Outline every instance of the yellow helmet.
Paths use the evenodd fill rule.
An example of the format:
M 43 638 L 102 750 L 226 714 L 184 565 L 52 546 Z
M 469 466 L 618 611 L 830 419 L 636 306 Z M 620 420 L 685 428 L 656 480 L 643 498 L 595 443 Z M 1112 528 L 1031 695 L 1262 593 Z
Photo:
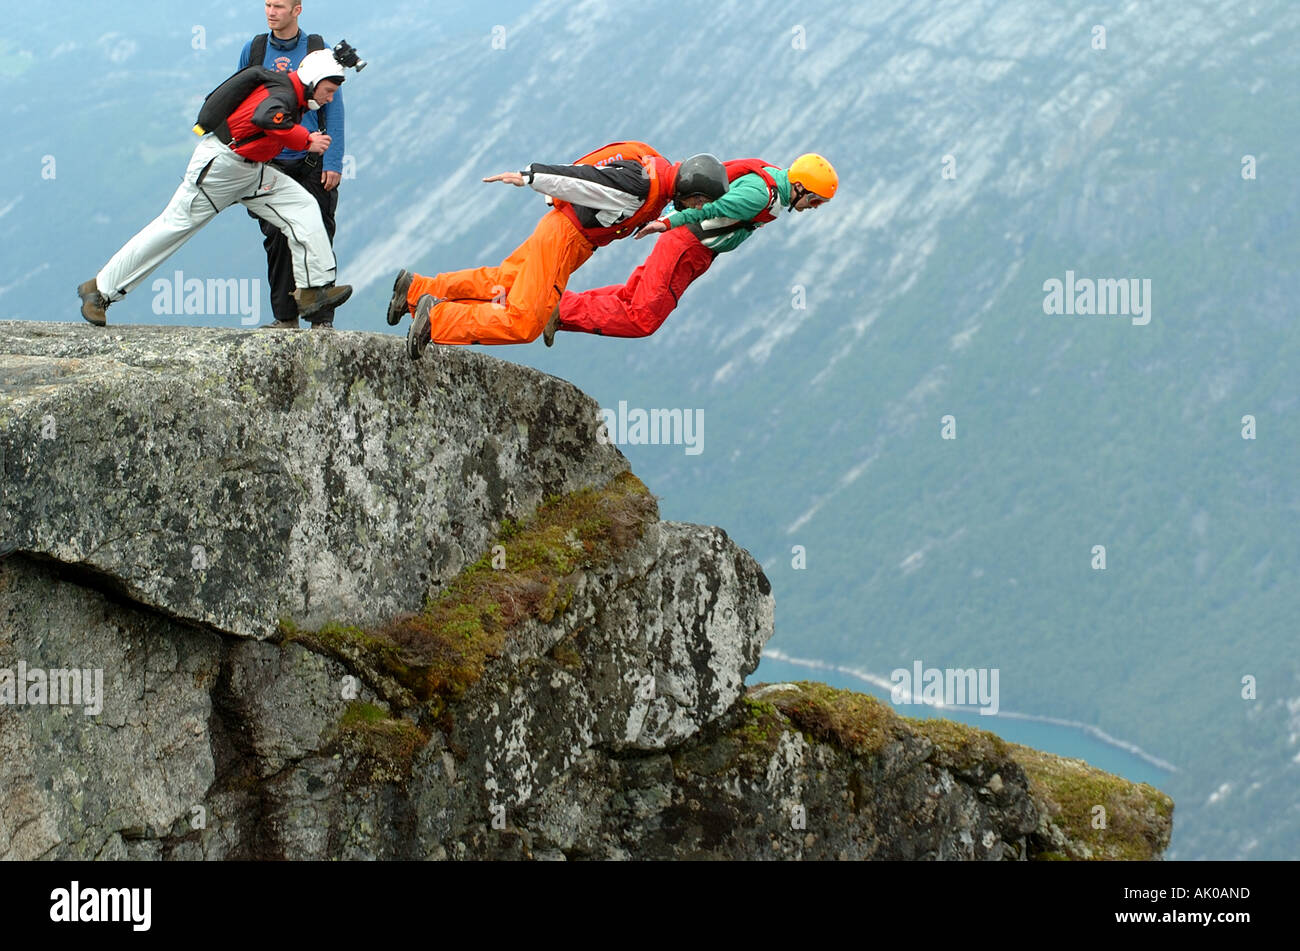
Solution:
M 800 185 L 807 191 L 826 200 L 833 198 L 838 188 L 838 176 L 831 164 L 822 155 L 810 153 L 801 156 L 794 161 L 788 172 L 789 181 Z

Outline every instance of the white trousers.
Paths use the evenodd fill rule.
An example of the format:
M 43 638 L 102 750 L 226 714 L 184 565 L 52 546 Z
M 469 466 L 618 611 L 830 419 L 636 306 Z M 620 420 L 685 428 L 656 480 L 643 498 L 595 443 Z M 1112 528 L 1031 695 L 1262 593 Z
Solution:
M 236 202 L 279 229 L 289 241 L 296 285 L 299 289 L 333 283 L 336 275 L 336 260 L 315 199 L 299 184 L 268 163 L 247 163 L 210 133 L 203 137 L 193 154 L 183 180 L 162 213 L 126 243 L 97 274 L 98 291 L 109 301 L 119 301 L 218 213 Z

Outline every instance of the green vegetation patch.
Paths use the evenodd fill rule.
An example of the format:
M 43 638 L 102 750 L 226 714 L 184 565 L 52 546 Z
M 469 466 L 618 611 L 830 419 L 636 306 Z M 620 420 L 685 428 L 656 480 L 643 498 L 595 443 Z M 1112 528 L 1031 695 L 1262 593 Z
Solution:
M 1172 824 L 1173 801 L 1150 785 L 1135 783 L 1074 760 L 1013 744 L 987 731 L 945 719 L 901 717 L 876 698 L 814 682 L 798 682 L 773 691 L 757 685 L 736 707 L 735 724 L 724 737 L 731 748 L 721 762 L 708 763 L 716 770 L 750 761 L 766 763 L 784 729 L 801 729 L 809 739 L 823 741 L 856 756 L 877 756 L 890 742 L 912 736 L 928 740 L 933 747 L 928 759 L 934 766 L 957 772 L 1023 770 L 1040 817 L 1039 829 L 1029 840 L 1029 857 L 1038 860 L 1105 859 L 1154 860 L 1167 848 Z M 704 752 L 697 752 L 692 762 L 677 766 L 705 766 Z M 762 690 L 761 701 L 752 694 Z
M 755 700 L 746 696 L 739 699 L 739 706 L 741 713 L 740 723 L 733 732 L 749 744 L 774 750 L 782 733 L 786 728 L 786 723 L 774 705 L 769 702 Z
M 583 661 L 581 655 L 574 645 L 572 636 L 559 642 L 551 649 L 550 656 L 560 665 L 569 669 L 578 670 L 583 667 Z
M 670 753 L 676 778 L 680 781 L 699 776 L 716 777 L 736 773 L 751 779 L 764 776 L 783 733 L 794 728 L 772 703 L 742 696 L 719 723 L 720 733 L 715 737 L 698 738 Z
M 428 743 L 429 735 L 408 720 L 390 716 L 389 712 L 374 704 L 354 700 L 344 712 L 331 750 L 357 757 L 356 775 L 370 783 L 399 782 L 409 778 L 415 757 Z
M 876 698 L 814 682 L 796 682 L 797 690 L 774 691 L 766 697 L 774 707 L 786 715 L 799 728 L 815 738 L 832 744 L 854 755 L 876 756 L 890 741 L 898 738 L 902 720 Z
M 1010 745 L 995 734 L 951 720 L 935 718 L 901 718 L 914 733 L 929 740 L 934 748 L 929 761 L 940 767 L 962 772 L 968 771 L 982 763 L 989 764 L 992 772 L 996 772 L 1000 762 L 1007 760 L 1010 755 Z
M 1007 743 L 1012 757 L 1028 776 L 1031 794 L 1040 813 L 1039 839 L 1047 838 L 1037 855 L 1031 845 L 1030 857 L 1039 859 L 1065 857 L 1072 859 L 1107 860 L 1154 860 L 1167 848 L 1172 827 L 1173 800 L 1148 784 L 1136 783 L 1092 767 L 1080 760 L 1064 758 L 1019 745 Z M 1053 826 L 1060 835 L 1051 835 Z
M 797 726 L 814 738 L 829 743 L 857 756 L 876 756 L 891 742 L 905 740 L 909 735 L 927 739 L 934 746 L 929 760 L 940 768 L 966 771 L 983 762 L 995 767 L 1010 756 L 1010 745 L 994 734 L 945 719 L 900 717 L 884 702 L 874 697 L 813 682 L 793 683 L 797 690 L 774 691 L 765 697 Z
M 478 561 L 464 569 L 421 613 L 401 616 L 373 629 L 331 623 L 317 631 L 302 631 L 288 621 L 280 622 L 283 638 L 345 660 L 391 703 L 399 707 L 422 703 L 436 719 L 480 679 L 488 661 L 502 653 L 508 631 L 530 618 L 551 622 L 569 606 L 581 571 L 605 565 L 631 546 L 658 517 L 657 501 L 634 475 L 625 471 L 600 489 L 588 489 L 549 499 L 523 523 L 506 522 L 498 539 Z M 574 663 L 575 652 L 566 654 L 563 662 Z

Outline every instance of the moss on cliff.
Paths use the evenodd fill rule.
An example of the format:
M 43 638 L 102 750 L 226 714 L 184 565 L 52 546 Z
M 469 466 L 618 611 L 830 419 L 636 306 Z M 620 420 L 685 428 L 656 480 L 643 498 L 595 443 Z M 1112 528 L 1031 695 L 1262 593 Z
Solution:
M 744 695 L 739 701 L 740 708 L 743 714 L 739 725 L 734 732 L 748 744 L 774 748 L 785 726 L 776 708 L 769 702 L 758 701 Z
M 582 657 L 576 647 L 574 638 L 570 636 L 556 644 L 550 651 L 551 658 L 564 667 L 574 670 L 580 670 L 584 666 Z
M 1149 785 L 1130 782 L 1084 763 L 1010 743 L 992 733 L 946 719 L 901 717 L 878 699 L 814 682 L 755 686 L 740 700 L 719 743 L 673 757 L 676 767 L 714 775 L 741 764 L 749 775 L 760 775 L 784 730 L 799 729 L 810 742 L 822 742 L 860 758 L 878 756 L 890 742 L 923 739 L 930 743 L 929 763 L 978 783 L 978 774 L 1003 776 L 1003 782 L 1026 782 L 1039 817 L 1039 827 L 1027 842 L 1028 857 L 1040 860 L 1081 859 L 1156 859 L 1169 844 L 1173 800 Z M 1105 809 L 1103 827 L 1097 805 Z
M 771 703 L 812 739 L 829 743 L 854 755 L 871 756 L 878 754 L 894 737 L 901 719 L 874 697 L 835 688 L 816 682 L 798 682 L 790 685 L 798 689 L 773 692 L 770 696 Z
M 749 778 L 762 777 L 766 772 L 769 762 L 779 745 L 781 735 L 792 728 L 787 718 L 771 703 L 742 696 L 721 721 L 719 734 L 709 742 L 694 742 L 674 750 L 669 754 L 675 774 L 680 781 L 694 775 L 716 777 L 733 770 Z
M 628 549 L 658 516 L 655 499 L 635 475 L 625 471 L 599 490 L 590 488 L 548 500 L 522 523 L 507 522 L 488 551 L 451 581 L 419 614 L 404 615 L 373 629 L 334 623 L 315 631 L 304 631 L 286 619 L 280 625 L 283 638 L 344 660 L 389 702 L 403 708 L 420 702 L 435 719 L 480 679 L 488 662 L 502 653 L 509 630 L 530 618 L 550 623 L 569 606 L 582 571 L 604 566 Z M 563 658 L 570 666 L 581 661 L 571 649 Z
M 389 712 L 374 704 L 354 700 L 345 710 L 332 743 L 327 746 L 325 752 L 354 756 L 356 761 L 352 781 L 360 779 L 367 783 L 401 782 L 409 778 L 415 757 L 428 743 L 429 735 L 407 720 L 390 716 Z
M 1041 816 L 1035 843 L 1031 843 L 1030 857 L 1043 859 L 1064 858 L 1092 860 L 1149 860 L 1157 858 L 1169 844 L 1174 803 L 1171 798 L 1147 784 L 1131 782 L 1088 765 L 1080 760 L 1061 757 L 1019 745 L 1008 744 L 1012 758 L 1021 766 L 1029 780 L 1030 791 Z
M 991 764 L 993 773 L 997 771 L 999 764 L 1005 762 L 1010 754 L 1010 745 L 1000 737 L 987 731 L 949 720 L 937 718 L 905 718 L 901 718 L 913 733 L 930 741 L 934 748 L 929 759 L 938 765 L 961 772 L 969 771 L 982 763 Z
M 811 739 L 827 742 L 856 756 L 876 756 L 890 743 L 912 736 L 927 739 L 933 747 L 929 759 L 941 767 L 964 771 L 980 763 L 996 763 L 1009 757 L 1009 745 L 994 734 L 945 719 L 901 717 L 877 698 L 817 682 L 796 682 L 770 694 L 771 703 Z

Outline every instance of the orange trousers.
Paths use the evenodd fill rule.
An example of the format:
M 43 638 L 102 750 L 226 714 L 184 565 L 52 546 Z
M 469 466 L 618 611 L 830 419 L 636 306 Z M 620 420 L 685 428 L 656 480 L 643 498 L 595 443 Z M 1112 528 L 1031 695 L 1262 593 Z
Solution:
M 444 273 L 429 277 L 415 275 L 407 296 L 408 309 L 413 312 L 421 296 L 428 294 L 447 300 L 432 309 L 431 316 L 431 341 L 441 344 L 510 344 L 531 342 L 540 335 L 566 288 L 570 275 L 593 254 L 593 246 L 565 215 L 553 209 L 541 219 L 531 236 L 497 267 L 484 267 Z

